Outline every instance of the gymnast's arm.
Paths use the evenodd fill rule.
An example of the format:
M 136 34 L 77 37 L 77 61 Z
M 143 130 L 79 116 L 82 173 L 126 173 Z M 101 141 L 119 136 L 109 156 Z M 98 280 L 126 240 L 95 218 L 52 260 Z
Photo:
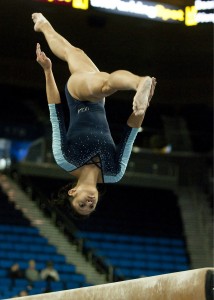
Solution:
M 46 84 L 46 91 L 48 104 L 50 115 L 50 119 L 52 126 L 52 148 L 54 157 L 57 164 L 62 168 L 67 171 L 71 171 L 76 168 L 70 161 L 67 157 L 67 144 L 66 131 L 64 119 L 63 110 L 61 104 L 60 94 L 57 87 L 52 70 L 52 64 L 50 59 L 46 56 L 44 52 L 42 52 L 39 44 L 37 44 L 36 51 L 37 58 L 37 62 L 41 65 L 43 69 L 45 74 Z
M 44 71 L 46 82 L 46 91 L 48 104 L 57 104 L 61 103 L 60 94 L 56 84 L 52 70 L 52 64 L 50 59 L 46 56 L 44 52 L 41 51 L 40 45 L 41 44 L 37 43 L 36 50 L 37 61 L 42 67 Z
M 135 115 L 133 111 L 131 115 L 130 115 L 128 119 L 122 135 L 120 141 L 117 146 L 117 160 L 119 167 L 119 171 L 116 175 L 112 176 L 107 176 L 104 178 L 106 183 L 107 182 L 117 182 L 121 180 L 124 175 L 131 155 L 133 146 L 138 133 L 139 132 L 145 116 L 145 115 L 146 110 L 142 115 Z

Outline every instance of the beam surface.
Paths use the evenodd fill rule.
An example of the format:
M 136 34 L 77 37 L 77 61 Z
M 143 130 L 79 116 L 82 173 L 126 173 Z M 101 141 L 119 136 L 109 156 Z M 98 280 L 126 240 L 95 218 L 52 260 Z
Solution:
M 211 282 L 213 277 L 214 268 L 204 268 L 200 269 L 197 269 L 156 276 L 147 277 L 143 278 L 124 281 L 94 286 L 62 291 L 30 296 L 14 298 L 12 299 L 35 300 L 90 300 L 211 300 L 213 289 Z

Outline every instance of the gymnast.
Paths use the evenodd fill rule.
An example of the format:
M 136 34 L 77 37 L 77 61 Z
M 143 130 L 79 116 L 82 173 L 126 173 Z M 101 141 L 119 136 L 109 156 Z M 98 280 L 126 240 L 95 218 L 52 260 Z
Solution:
M 154 93 L 156 82 L 156 78 L 147 76 L 142 77 L 125 70 L 118 70 L 110 74 L 99 70 L 87 55 L 80 49 L 73 46 L 53 28 L 49 21 L 40 13 L 33 13 L 32 18 L 34 25 L 34 30 L 43 34 L 53 54 L 63 61 L 67 62 L 69 70 L 71 74 L 65 86 L 65 93 L 69 108 L 70 118 L 68 129 L 66 130 L 60 96 L 54 77 L 52 69 L 52 62 L 41 49 L 40 44 L 36 44 L 36 53 L 37 61 L 44 70 L 46 85 L 46 91 L 52 129 L 52 149 L 55 160 L 58 165 L 77 179 L 77 184 L 69 184 L 59 190 L 58 197 L 58 204 L 68 204 L 73 213 L 76 217 L 83 218 L 90 215 L 95 209 L 99 198 L 99 193 L 97 187 L 98 183 L 116 183 L 123 177 L 130 157 L 134 141 L 141 126 L 145 115 L 146 110 Z M 111 135 L 109 125 L 106 117 L 105 106 L 105 98 L 121 90 L 131 90 L 136 91 L 132 104 L 133 111 L 129 117 L 124 127 L 124 131 L 121 135 L 120 143 L 115 144 Z

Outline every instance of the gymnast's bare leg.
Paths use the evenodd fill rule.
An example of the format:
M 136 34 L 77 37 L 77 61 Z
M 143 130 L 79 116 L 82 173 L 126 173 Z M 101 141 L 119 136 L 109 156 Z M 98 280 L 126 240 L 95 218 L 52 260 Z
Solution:
M 117 91 L 122 90 L 132 90 L 136 91 L 133 101 L 133 111 L 135 116 L 143 116 L 154 93 L 156 82 L 156 78 L 147 76 L 142 77 L 125 70 L 119 70 L 112 73 L 100 72 L 96 65 L 92 61 L 82 50 L 72 45 L 63 37 L 58 33 L 55 30 L 47 19 L 40 13 L 33 13 L 32 17 L 34 24 L 34 30 L 43 33 L 48 44 L 52 52 L 60 59 L 68 63 L 68 65 L 71 75 L 68 81 L 68 89 L 73 97 L 79 100 L 86 100 L 94 102 L 111 95 Z

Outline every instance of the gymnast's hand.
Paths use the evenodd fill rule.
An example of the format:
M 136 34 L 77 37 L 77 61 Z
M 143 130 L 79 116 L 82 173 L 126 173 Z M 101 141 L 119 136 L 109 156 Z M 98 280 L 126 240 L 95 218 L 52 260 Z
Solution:
M 52 68 L 52 64 L 51 60 L 47 57 L 43 51 L 41 51 L 41 48 L 39 43 L 37 43 L 36 48 L 36 56 L 37 56 L 36 58 L 37 62 L 41 65 L 44 70 L 44 71 L 51 70 Z

